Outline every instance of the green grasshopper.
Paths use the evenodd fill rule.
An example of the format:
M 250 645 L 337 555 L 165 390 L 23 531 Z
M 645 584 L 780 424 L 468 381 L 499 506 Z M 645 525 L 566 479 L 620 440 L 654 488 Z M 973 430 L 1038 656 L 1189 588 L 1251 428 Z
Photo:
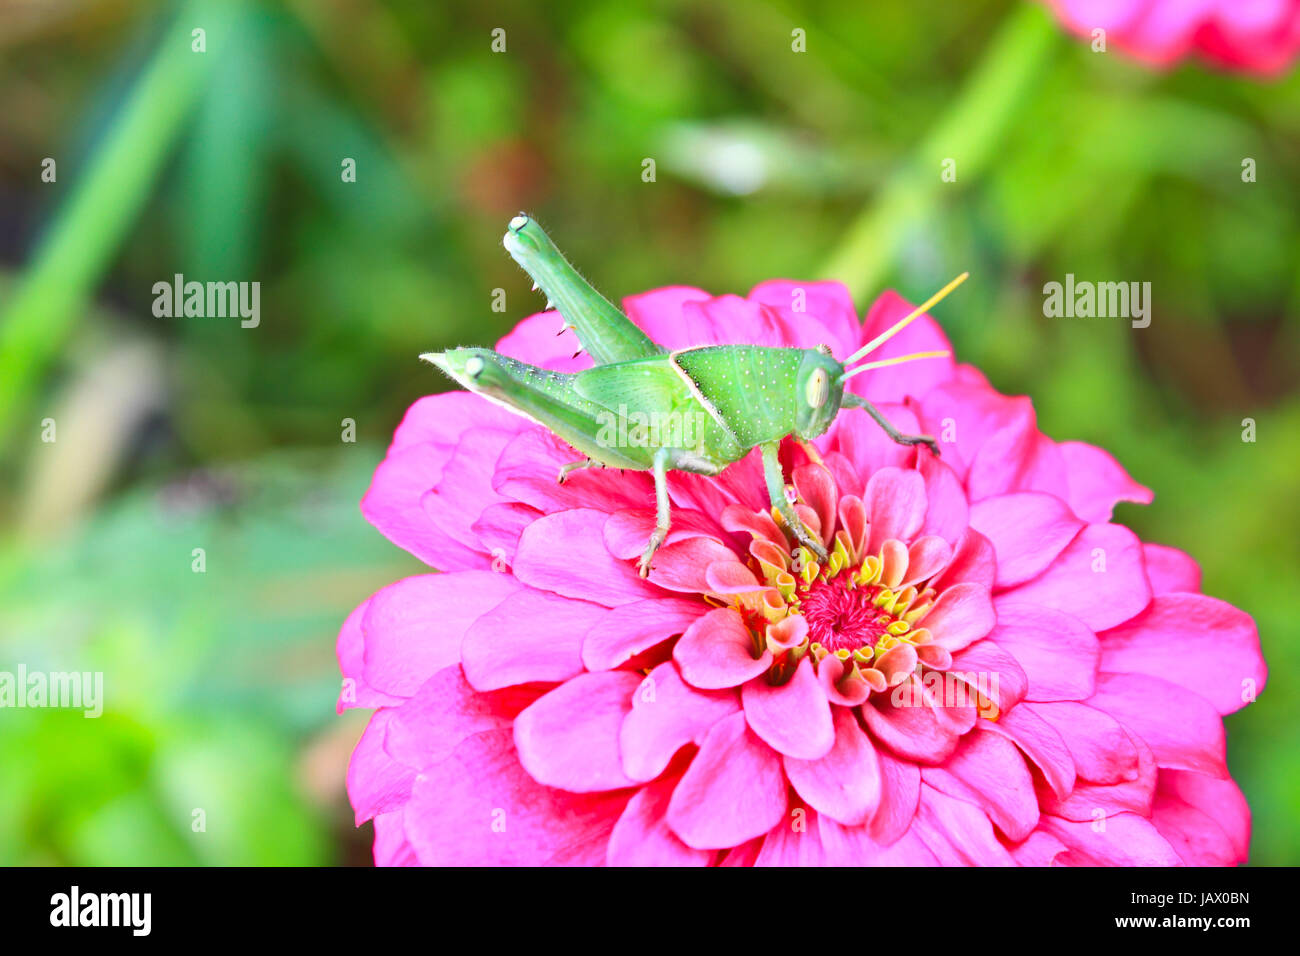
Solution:
M 788 497 L 778 451 L 782 439 L 793 436 L 815 462 L 821 460 L 810 441 L 826 432 L 842 408 L 863 408 L 895 442 L 907 445 L 925 444 L 937 455 L 939 446 L 931 436 L 902 434 L 868 401 L 844 390 L 847 378 L 868 370 L 918 359 L 946 356 L 947 352 L 920 353 L 852 366 L 936 303 L 967 277 L 965 272 L 920 307 L 843 361 L 836 361 L 827 345 L 806 349 L 735 345 L 713 345 L 669 351 L 653 341 L 579 275 L 534 220 L 523 213 L 511 220 L 502 243 L 577 336 L 596 364 L 580 373 L 560 373 L 533 366 L 485 348 L 459 348 L 421 355 L 465 388 L 547 428 L 586 457 L 562 467 L 559 482 L 572 471 L 597 465 L 654 472 L 657 512 L 656 526 L 638 565 L 642 576 L 648 576 L 653 556 L 666 539 L 671 524 L 666 472 L 673 470 L 715 476 L 758 445 L 771 504 L 796 540 L 824 563 L 828 555 L 820 540 L 807 529 Z

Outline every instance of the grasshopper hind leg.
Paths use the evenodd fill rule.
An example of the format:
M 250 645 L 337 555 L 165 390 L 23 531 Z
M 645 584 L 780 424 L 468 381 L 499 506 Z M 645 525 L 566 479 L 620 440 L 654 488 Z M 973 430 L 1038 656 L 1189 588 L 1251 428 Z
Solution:
M 661 447 L 655 453 L 653 465 L 656 499 L 656 525 L 653 533 L 639 562 L 639 572 L 641 577 L 648 577 L 653 556 L 665 541 L 670 528 L 670 502 L 667 484 L 667 469 L 670 450 Z

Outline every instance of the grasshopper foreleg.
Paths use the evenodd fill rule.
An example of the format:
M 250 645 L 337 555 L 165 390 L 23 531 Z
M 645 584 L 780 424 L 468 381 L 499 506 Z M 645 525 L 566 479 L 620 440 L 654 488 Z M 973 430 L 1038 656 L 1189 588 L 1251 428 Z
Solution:
M 651 560 L 656 551 L 663 545 L 670 528 L 670 502 L 667 484 L 668 449 L 660 448 L 655 453 L 653 467 L 656 497 L 656 525 L 653 533 L 639 562 L 639 572 L 642 577 L 647 577 L 651 569 Z
M 937 457 L 941 454 L 936 440 L 932 437 L 927 435 L 908 435 L 901 432 L 876 408 L 864 399 L 859 399 L 858 403 L 881 427 L 894 442 L 905 445 L 925 444 Z
M 828 561 L 828 554 L 821 541 L 812 535 L 793 507 L 786 495 L 784 476 L 779 459 L 779 442 L 769 442 L 760 445 L 765 479 L 771 503 L 784 520 L 787 526 L 801 545 L 809 549 L 822 562 Z

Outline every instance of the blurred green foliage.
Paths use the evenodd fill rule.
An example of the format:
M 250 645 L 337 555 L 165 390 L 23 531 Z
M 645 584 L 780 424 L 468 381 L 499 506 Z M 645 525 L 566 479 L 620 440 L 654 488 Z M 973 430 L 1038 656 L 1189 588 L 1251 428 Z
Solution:
M 542 304 L 498 245 L 504 222 L 520 208 L 538 215 L 572 259 L 612 297 L 673 283 L 741 293 L 763 278 L 835 275 L 866 305 L 886 285 L 918 300 L 965 268 L 974 276 L 940 311 L 960 358 L 978 364 L 1002 391 L 1032 395 L 1047 433 L 1102 444 L 1157 493 L 1155 504 L 1118 513 L 1145 538 L 1183 547 L 1203 562 L 1206 590 L 1256 615 L 1272 674 L 1261 702 L 1228 720 L 1230 765 L 1255 809 L 1254 863 L 1300 863 L 1300 630 L 1293 607 L 1300 560 L 1300 271 L 1300 77 L 1265 84 L 1188 66 L 1160 74 L 1062 35 L 1038 7 L 1009 0 L 604 2 L 430 4 L 416 0 L 192 0 L 182 3 L 73 0 L 0 14 L 0 517 L 0 666 L 105 671 L 106 713 L 6 711 L 0 723 L 0 863 L 299 863 L 365 861 L 365 834 L 352 832 L 341 773 L 360 724 L 334 716 L 333 638 L 345 613 L 374 589 L 419 567 L 362 522 L 355 507 L 404 407 L 443 383 L 415 360 L 419 351 L 490 341 Z M 1043 317 L 1041 285 L 1071 272 L 1081 279 L 1150 281 L 1153 324 Z M 260 281 L 262 321 L 154 318 L 151 287 L 173 276 Z M 58 421 L 58 443 L 40 441 L 45 418 Z M 340 442 L 343 419 L 355 420 L 359 442 Z M 57 159 L 57 182 L 41 181 L 43 158 Z M 1242 442 L 1243 418 L 1257 421 L 1258 442 Z M 205 28 L 207 53 L 191 51 L 193 28 Z M 193 548 L 205 548 L 207 572 L 191 572 Z M 356 159 L 357 182 L 341 181 L 343 158 Z M 506 30 L 506 53 L 491 51 L 492 29 Z M 806 31 L 807 53 L 791 52 L 794 28 Z M 495 288 L 506 289 L 507 311 L 490 311 Z M 1257 182 L 1242 182 L 1244 158 L 1257 162 Z M 642 181 L 643 159 L 656 159 L 656 182 Z M 956 182 L 939 179 L 945 158 L 955 160 Z

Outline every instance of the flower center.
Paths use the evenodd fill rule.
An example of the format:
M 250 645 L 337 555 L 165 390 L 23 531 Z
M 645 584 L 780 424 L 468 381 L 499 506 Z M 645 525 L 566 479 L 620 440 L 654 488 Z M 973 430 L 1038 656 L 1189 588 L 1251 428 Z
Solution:
M 760 590 L 731 594 L 731 601 L 741 613 L 755 639 L 755 653 L 771 652 L 773 660 L 768 679 L 777 685 L 789 679 L 801 660 L 808 655 L 816 668 L 831 666 L 839 682 L 846 681 L 879 693 L 903 679 L 920 663 L 942 658 L 934 648 L 922 649 L 934 639 L 922 622 L 938 595 L 928 583 L 927 567 L 910 568 L 908 547 L 896 540 L 886 540 L 875 554 L 866 554 L 861 539 L 856 544 L 843 529 L 835 534 L 824 565 L 803 547 L 782 548 L 771 539 L 757 536 L 750 546 L 751 568 L 761 579 Z
M 829 581 L 819 578 L 800 595 L 799 610 L 808 622 L 810 640 L 831 652 L 839 651 L 872 650 L 888 632 L 888 628 L 900 620 L 891 613 L 883 610 L 877 602 L 884 590 L 881 586 L 855 587 L 851 578 L 841 575 Z

